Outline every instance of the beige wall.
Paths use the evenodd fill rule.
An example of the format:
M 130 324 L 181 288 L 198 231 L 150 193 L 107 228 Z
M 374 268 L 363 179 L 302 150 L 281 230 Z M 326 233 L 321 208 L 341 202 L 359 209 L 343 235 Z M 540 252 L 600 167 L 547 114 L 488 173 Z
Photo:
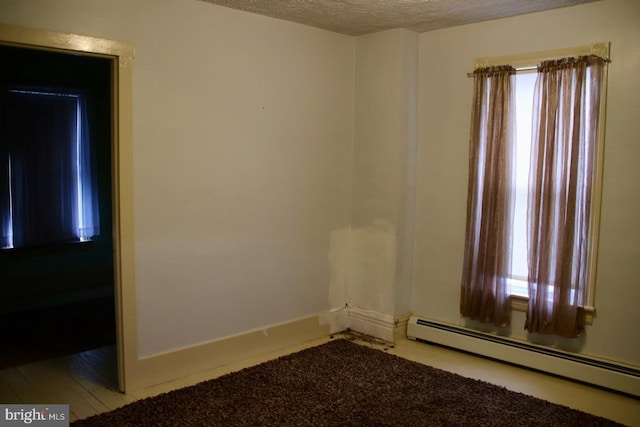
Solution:
M 640 129 L 640 3 L 634 0 L 606 0 L 585 5 L 465 26 L 422 34 L 420 41 L 420 87 L 415 265 L 412 299 L 412 311 L 434 319 L 464 325 L 458 312 L 465 225 L 468 158 L 468 142 L 472 81 L 466 77 L 475 57 L 498 56 L 585 45 L 593 42 L 610 41 L 612 60 L 610 64 L 602 211 L 596 295 L 596 317 L 583 338 L 572 342 L 557 343 L 592 354 L 640 365 L 640 340 L 638 336 L 640 289 L 640 196 L 638 192 L 640 152 L 638 141 Z M 512 335 L 523 337 L 524 314 L 516 311 L 513 316 Z
M 133 93 L 134 139 L 135 253 L 139 351 L 142 357 L 320 313 L 329 308 L 329 232 L 349 226 L 353 121 L 353 38 L 195 1 L 173 0 L 36 0 L 4 1 L 0 2 L 0 22 L 126 41 L 135 44 Z

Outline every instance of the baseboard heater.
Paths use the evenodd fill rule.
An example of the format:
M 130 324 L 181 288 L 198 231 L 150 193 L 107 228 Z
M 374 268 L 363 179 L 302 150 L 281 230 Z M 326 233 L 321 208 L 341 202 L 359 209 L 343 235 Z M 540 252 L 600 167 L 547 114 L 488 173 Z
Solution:
M 640 396 L 640 369 L 626 365 L 567 352 L 468 329 L 463 327 L 438 322 L 412 316 L 407 325 L 407 335 L 409 339 L 429 342 L 480 355 L 490 358 L 599 386 L 635 396 Z

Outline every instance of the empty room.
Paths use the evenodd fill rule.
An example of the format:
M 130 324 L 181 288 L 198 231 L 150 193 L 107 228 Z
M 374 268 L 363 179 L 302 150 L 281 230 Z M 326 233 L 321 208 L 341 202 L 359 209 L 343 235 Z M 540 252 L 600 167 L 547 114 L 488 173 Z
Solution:
M 67 58 L 69 65 L 36 67 L 41 75 L 71 75 L 77 56 L 100 65 L 110 94 L 94 109 L 106 122 L 89 127 L 103 139 L 95 155 L 100 221 L 92 232 L 78 231 L 66 247 L 85 254 L 90 246 L 107 253 L 107 262 L 79 261 L 78 273 L 63 272 L 50 281 L 49 270 L 66 263 L 51 257 L 37 265 L 38 284 L 16 280 L 20 253 L 39 257 L 46 250 L 23 239 L 21 162 L 27 162 L 7 136 L 0 144 L 0 269 L 0 316 L 28 313 L 25 303 L 49 307 L 109 300 L 107 308 L 92 306 L 69 322 L 105 325 L 95 317 L 106 319 L 107 339 L 92 341 L 85 350 L 106 349 L 107 364 L 98 369 L 87 352 L 79 359 L 85 374 L 76 374 L 61 353 L 53 365 L 31 359 L 0 369 L 0 404 L 68 404 L 72 422 L 113 410 L 127 404 L 284 355 L 343 339 L 628 425 L 640 425 L 640 309 L 640 167 L 640 3 L 636 0 L 489 1 L 392 1 L 0 0 L 0 50 L 38 51 Z M 543 78 L 548 72 L 573 66 L 586 70 L 585 78 L 558 95 Z M 42 89 L 2 82 L 1 114 L 20 98 L 49 92 L 54 84 L 43 78 Z M 545 114 L 565 101 L 572 106 L 571 118 L 551 119 Z M 525 82 L 532 83 L 524 126 L 519 115 Z M 87 204 L 85 185 L 76 184 L 73 205 Z M 4 335 L 20 335 L 22 321 L 4 322 Z M 554 134 L 577 143 L 552 151 Z M 106 368 L 109 385 L 94 379 L 88 372 Z M 21 134 L 2 117 L 0 135 Z M 84 212 L 77 221 L 77 230 L 88 230 Z M 9 71 L 15 62 L 1 59 L 0 67 Z M 48 223 L 41 209 L 35 221 Z M 520 130 L 529 141 L 523 149 Z

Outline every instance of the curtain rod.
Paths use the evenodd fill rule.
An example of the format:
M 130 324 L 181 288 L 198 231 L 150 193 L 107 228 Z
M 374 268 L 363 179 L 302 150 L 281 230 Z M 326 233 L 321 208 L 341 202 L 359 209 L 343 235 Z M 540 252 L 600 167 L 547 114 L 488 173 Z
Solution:
M 529 66 L 525 67 L 515 68 L 515 72 L 517 73 L 519 72 L 523 72 L 535 70 L 538 68 L 535 64 L 534 66 Z M 471 72 L 467 72 L 467 77 L 473 77 L 475 73 Z M 602 58 L 606 63 L 610 63 L 611 61 L 610 59 L 606 58 Z
M 515 68 L 515 73 L 522 72 L 536 70 L 537 68 L 537 66 L 529 66 L 527 67 Z M 473 77 L 475 73 L 471 72 L 467 72 L 467 77 Z

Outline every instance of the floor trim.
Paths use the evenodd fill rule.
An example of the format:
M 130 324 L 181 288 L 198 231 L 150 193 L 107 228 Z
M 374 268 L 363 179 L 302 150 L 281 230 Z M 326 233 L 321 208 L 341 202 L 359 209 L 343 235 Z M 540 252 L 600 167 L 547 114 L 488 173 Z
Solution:
M 210 342 L 138 359 L 135 368 L 128 379 L 127 392 L 140 389 L 219 367 L 235 362 L 263 355 L 276 350 L 305 343 L 320 338 L 329 336 L 329 325 L 320 323 L 320 316 L 309 317 L 271 326 Z

